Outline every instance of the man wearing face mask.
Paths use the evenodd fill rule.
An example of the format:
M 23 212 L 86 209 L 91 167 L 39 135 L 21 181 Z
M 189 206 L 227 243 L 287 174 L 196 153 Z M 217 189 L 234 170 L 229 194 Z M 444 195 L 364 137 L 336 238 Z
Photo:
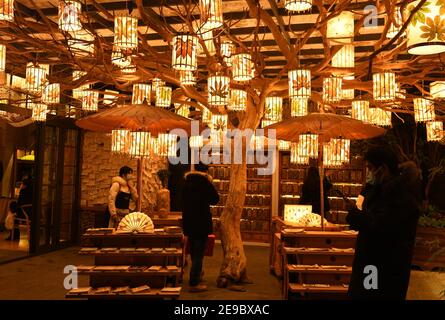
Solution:
M 392 151 L 381 148 L 376 148 L 368 151 L 365 156 L 367 171 L 367 185 L 361 212 L 356 206 L 350 209 L 346 219 L 352 229 L 358 231 L 355 254 L 349 288 L 349 296 L 353 299 L 405 299 L 409 281 L 412 256 L 419 213 L 415 202 L 402 178 L 399 174 L 397 157 Z M 377 288 L 370 288 L 368 275 L 365 271 L 365 266 L 375 266 L 377 270 Z
M 113 177 L 112 180 L 110 189 L 109 194 L 108 211 L 110 215 L 108 227 L 111 228 L 116 228 L 123 217 L 130 212 L 130 200 L 137 201 L 138 197 L 137 192 L 133 184 L 133 170 L 127 166 L 123 166 L 119 172 L 119 176 Z

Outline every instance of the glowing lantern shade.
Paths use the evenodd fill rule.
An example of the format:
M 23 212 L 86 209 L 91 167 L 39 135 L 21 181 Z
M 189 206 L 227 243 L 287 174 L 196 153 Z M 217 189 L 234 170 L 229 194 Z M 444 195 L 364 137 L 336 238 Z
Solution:
M 230 78 L 226 76 L 215 75 L 217 76 L 212 76 L 208 78 L 208 101 L 209 105 L 214 106 L 224 106 L 229 104 L 229 88 Z
M 232 56 L 235 52 L 236 46 L 230 41 L 224 41 L 221 45 L 220 49 L 221 51 L 221 55 L 223 58 L 223 60 L 229 68 L 230 67 L 232 66 L 232 60 L 231 58 Z
M 216 49 L 215 44 L 213 38 L 213 33 L 210 29 L 209 31 L 205 31 L 200 34 L 201 37 L 204 42 L 204 44 L 210 56 L 216 54 Z M 201 57 L 206 55 L 206 53 L 204 49 L 201 44 L 199 44 L 198 49 L 198 53 Z
M 290 103 L 291 101 L 291 116 L 294 117 L 304 116 L 308 114 L 308 99 L 302 98 L 291 98 Z
M 310 10 L 312 7 L 312 0 L 285 0 L 285 4 L 284 5 L 285 7 L 288 11 L 299 12 Z
M 291 146 L 291 143 L 288 141 L 283 140 L 279 140 L 278 143 L 278 150 L 281 151 L 289 151 Z
M 158 78 L 153 78 L 152 81 L 152 91 L 156 94 L 159 87 L 165 86 L 165 82 L 162 80 Z
M 297 70 L 292 70 L 288 72 L 289 86 L 289 98 L 302 98 L 309 99 L 311 95 L 311 74 L 310 70 L 306 69 L 295 69 Z
M 351 109 L 352 115 L 351 113 L 352 118 L 365 122 L 369 122 L 369 101 L 363 100 L 354 100 L 356 101 L 352 101 L 352 111 Z
M 114 45 L 117 49 L 122 50 L 130 50 L 137 49 L 138 45 L 138 36 L 137 32 L 138 20 L 136 17 L 126 16 L 116 16 L 114 20 Z
M 112 64 L 113 64 L 121 68 L 129 67 L 130 66 L 132 62 L 130 57 L 125 55 L 122 51 L 115 46 L 113 46 L 113 52 L 112 50 L 111 60 Z
M 406 30 L 407 36 L 407 47 L 408 53 L 415 55 L 424 55 L 437 54 L 445 51 L 445 24 L 443 11 L 445 6 L 443 5 L 442 1 L 426 1 L 412 18 Z M 420 1 L 415 1 L 406 6 L 403 13 L 406 20 Z
M 46 77 L 48 73 L 48 68 L 43 65 L 35 65 L 31 62 L 29 62 L 26 67 L 26 88 L 29 92 L 33 94 L 37 94 L 41 92 L 42 88 L 46 81 Z
M 401 27 L 403 23 L 400 11 L 400 7 L 396 7 L 394 13 L 393 12 L 394 21 L 396 22 L 397 26 L 392 23 L 388 31 L 386 36 L 390 39 L 395 37 L 401 29 Z M 401 36 L 405 36 L 405 31 L 404 31 Z
M 59 29 L 63 31 L 70 32 L 82 30 L 82 26 L 80 20 L 81 6 L 80 2 L 68 0 L 59 0 L 58 15 L 58 21 Z
M 298 149 L 298 155 L 302 157 L 317 158 L 318 156 L 318 135 L 316 134 L 301 134 L 300 136 L 299 134 Z
M 113 104 L 117 101 L 119 93 L 118 91 L 110 90 L 106 89 L 104 94 L 103 103 L 103 104 L 108 106 Z
M 414 109 L 414 113 L 415 121 L 418 122 L 424 122 L 431 121 L 435 120 L 435 110 L 433 101 L 423 98 L 415 98 L 414 100 L 413 98 Z
M 178 136 L 174 134 L 164 133 L 160 133 L 158 136 L 158 151 L 157 153 L 159 156 L 172 157 L 176 156 L 177 148 L 177 140 Z
M 14 0 L 1 0 L 0 13 L 0 21 L 6 21 L 13 22 L 14 20 Z
M 231 89 L 230 92 L 230 101 L 229 108 L 234 111 L 244 111 L 246 110 L 247 102 L 247 92 L 243 90 L 235 89 Z
M 162 86 L 157 88 L 156 95 L 156 100 L 155 105 L 158 107 L 162 107 L 166 108 L 170 107 L 171 104 L 172 88 L 167 86 Z
M 189 140 L 189 144 L 191 148 L 193 148 L 197 149 L 203 147 L 204 143 L 203 136 L 191 136 Z
M 156 137 L 152 137 L 150 138 L 149 149 L 149 154 L 152 155 L 159 155 L 159 147 L 158 138 Z
M 95 37 L 89 31 L 83 30 L 70 33 L 71 35 L 71 39 L 68 39 L 68 46 L 73 55 L 77 57 L 86 57 L 94 54 L 95 46 L 94 48 L 94 43 Z
M 183 35 L 178 35 L 173 38 L 172 63 L 172 67 L 176 70 L 181 70 L 192 71 L 197 70 L 197 57 L 198 37 L 187 34 Z
M 340 101 L 342 97 L 342 78 L 338 77 L 331 77 L 327 78 L 323 78 L 323 101 L 329 103 L 335 103 Z
M 221 27 L 223 24 L 222 0 L 199 0 L 199 4 L 201 23 L 202 24 L 201 28 L 204 29 L 209 30 Z
M 145 101 L 147 102 L 146 103 L 150 104 L 151 98 L 151 85 L 147 84 L 138 83 L 133 85 L 132 100 L 132 104 L 141 104 Z
M 445 99 L 445 81 L 437 81 L 430 83 L 430 94 L 433 99 Z
M 151 136 L 150 132 L 140 131 L 130 132 L 130 137 L 131 145 L 129 151 L 130 156 L 135 157 L 149 157 L 151 154 Z
M 241 53 L 232 56 L 232 70 L 233 80 L 242 82 L 243 81 L 248 81 L 254 78 L 255 70 L 254 64 L 251 55 L 246 53 Z
M 85 90 L 82 99 L 82 109 L 86 111 L 90 111 L 94 112 L 98 111 L 99 92 L 94 90 Z
M 330 19 L 327 24 L 327 38 L 332 41 L 338 43 L 351 43 L 354 35 L 354 14 L 349 11 L 344 11 L 339 15 Z
M 300 149 L 299 147 L 299 143 L 291 143 L 290 150 L 290 162 L 294 164 L 300 164 L 304 165 L 305 164 L 309 164 L 309 157 L 303 156 L 299 154 Z
M 4 72 L 5 71 L 6 55 L 6 46 L 2 44 L 0 44 L 0 71 Z
M 355 60 L 354 45 L 352 44 L 345 44 L 332 58 L 332 67 L 341 68 L 354 68 L 355 64 Z
M 42 122 L 46 121 L 47 115 L 47 105 L 46 105 L 42 103 L 33 103 L 31 104 L 32 112 L 32 120 L 36 122 Z
M 179 115 L 186 118 L 189 118 L 190 114 L 190 109 L 188 105 L 179 105 L 176 109 L 175 113 L 176 112 Z
M 443 122 L 439 121 L 431 121 L 426 123 L 427 141 L 439 141 L 443 139 L 445 135 L 444 133 L 443 126 Z
M 185 86 L 191 86 L 196 85 L 196 78 L 193 72 L 194 71 L 179 71 L 179 73 L 180 83 Z
M 328 143 L 323 144 L 323 162 L 325 166 L 330 167 L 342 166 L 343 165 L 349 163 L 350 155 L 350 140 L 346 139 L 332 139 Z
M 42 98 L 42 102 L 46 104 L 58 104 L 60 101 L 60 84 L 58 83 L 54 83 L 46 86 L 43 91 Z
M 396 92 L 396 83 L 395 74 L 391 72 L 386 72 L 382 73 L 373 73 L 373 96 L 375 101 L 384 102 L 389 102 L 395 100 Z
M 375 125 L 382 126 L 391 126 L 391 112 L 389 111 L 384 110 L 380 108 L 369 108 L 368 113 L 369 111 L 369 122 Z
M 82 100 L 80 99 L 82 99 L 84 95 L 84 91 L 89 89 L 89 85 L 87 83 L 76 88 L 74 88 L 72 94 L 74 99 Z M 73 71 L 73 81 L 77 81 L 78 80 L 82 77 L 86 75 L 86 72 L 82 71 Z
M 225 132 L 227 131 L 228 121 L 228 116 L 227 114 L 223 115 L 217 114 L 213 114 L 211 117 L 211 129 L 215 131 Z
M 354 99 L 355 95 L 355 93 L 354 89 L 343 89 L 342 87 L 342 91 L 341 95 L 342 99 L 346 100 L 350 100 Z M 352 80 L 356 77 L 352 76 L 347 76 L 342 79 L 348 80 Z M 343 84 L 342 82 L 342 86 L 343 88 Z
M 281 121 L 282 119 L 283 102 L 283 98 L 281 97 L 266 97 L 265 102 L 265 119 L 268 120 L 277 121 Z
M 131 144 L 131 139 L 130 131 L 126 129 L 118 129 L 116 130 L 112 130 L 111 137 L 111 152 L 120 154 L 124 154 L 129 152 Z
M 210 110 L 203 105 L 199 103 L 198 104 L 202 106 L 202 116 L 201 120 L 203 124 L 208 124 L 210 125 L 212 121 L 212 114 Z

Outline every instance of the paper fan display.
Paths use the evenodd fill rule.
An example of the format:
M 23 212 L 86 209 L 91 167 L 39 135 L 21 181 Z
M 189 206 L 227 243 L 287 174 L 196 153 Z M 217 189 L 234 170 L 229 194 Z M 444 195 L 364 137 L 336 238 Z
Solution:
M 295 221 L 293 221 L 292 225 L 300 226 L 313 227 L 317 227 L 321 225 L 321 216 L 317 214 L 313 213 L 306 213 Z M 328 223 L 328 222 L 325 218 L 324 220 L 324 224 Z
M 150 217 L 143 213 L 139 212 L 134 212 L 126 215 L 120 222 L 117 229 L 117 232 L 124 233 L 154 233 L 154 225 Z

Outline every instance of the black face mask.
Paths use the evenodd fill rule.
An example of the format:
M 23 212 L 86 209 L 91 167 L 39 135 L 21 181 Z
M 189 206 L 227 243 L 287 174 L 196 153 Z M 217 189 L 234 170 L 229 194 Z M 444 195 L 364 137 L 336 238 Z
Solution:
M 373 171 L 369 171 L 367 172 L 366 181 L 369 184 L 373 185 L 380 184 L 382 181 L 382 167 L 379 167 L 379 168 Z

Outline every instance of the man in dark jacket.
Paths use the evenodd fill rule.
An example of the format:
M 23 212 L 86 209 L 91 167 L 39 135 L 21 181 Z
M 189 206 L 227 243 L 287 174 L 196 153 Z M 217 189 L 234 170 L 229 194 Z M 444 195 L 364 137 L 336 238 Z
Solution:
M 208 236 L 213 233 L 212 222 L 212 217 L 210 209 L 210 205 L 216 205 L 219 201 L 219 196 L 217 191 L 213 185 L 211 177 L 206 172 L 208 167 L 202 164 L 200 164 L 195 167 L 197 171 L 193 171 L 186 174 L 183 189 L 183 212 L 182 219 L 184 235 L 188 237 L 190 248 L 190 252 L 192 263 L 189 282 L 191 292 L 198 292 L 207 290 L 206 286 L 199 283 L 201 277 L 202 267 Z
M 398 165 L 396 156 L 392 151 L 379 148 L 369 150 L 365 156 L 370 185 L 365 196 L 362 212 L 355 208 L 351 208 L 346 218 L 352 229 L 359 231 L 356 244 L 355 256 L 353 264 L 351 280 L 349 288 L 349 296 L 353 299 L 405 299 L 408 287 L 417 222 L 419 213 L 415 201 L 403 182 L 404 181 L 398 173 Z

